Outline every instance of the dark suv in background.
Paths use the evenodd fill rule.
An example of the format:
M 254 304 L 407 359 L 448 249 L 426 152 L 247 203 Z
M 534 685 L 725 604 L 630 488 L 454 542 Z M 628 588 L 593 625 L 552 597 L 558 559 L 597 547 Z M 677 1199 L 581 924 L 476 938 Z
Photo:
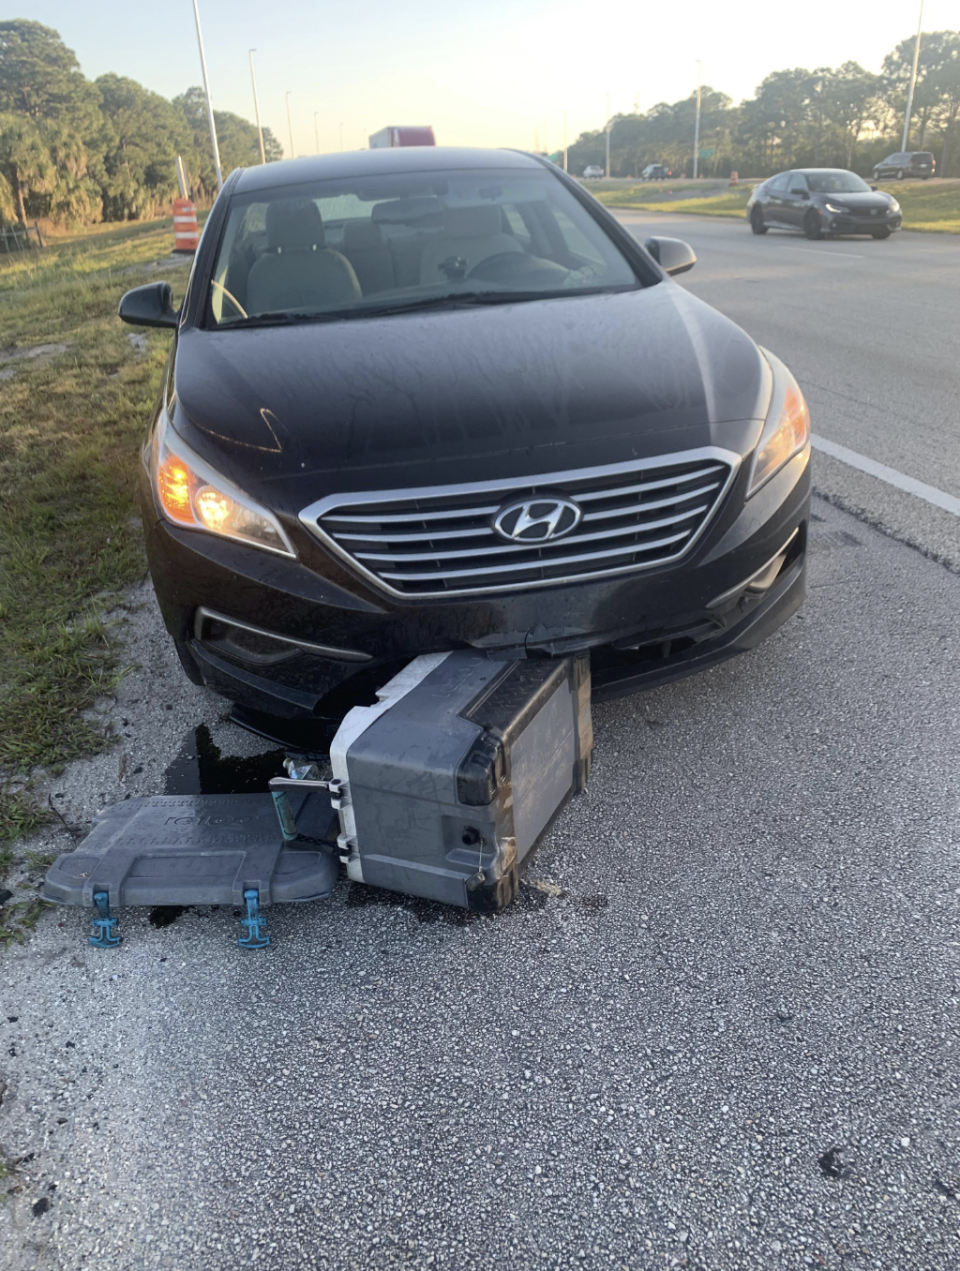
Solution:
M 899 152 L 890 155 L 875 165 L 872 174 L 874 180 L 892 176 L 899 180 L 909 177 L 927 179 L 935 174 L 935 162 L 933 154 L 929 152 Z

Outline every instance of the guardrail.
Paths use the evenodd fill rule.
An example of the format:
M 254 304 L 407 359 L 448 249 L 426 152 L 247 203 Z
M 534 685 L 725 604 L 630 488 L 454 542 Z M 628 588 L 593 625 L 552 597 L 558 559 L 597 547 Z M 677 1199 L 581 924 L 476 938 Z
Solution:
M 44 245 L 37 221 L 32 227 L 16 228 L 9 228 L 0 225 L 0 238 L 7 255 L 14 251 L 22 251 L 34 248 L 34 243 L 30 240 L 35 239 L 35 245 L 42 249 Z

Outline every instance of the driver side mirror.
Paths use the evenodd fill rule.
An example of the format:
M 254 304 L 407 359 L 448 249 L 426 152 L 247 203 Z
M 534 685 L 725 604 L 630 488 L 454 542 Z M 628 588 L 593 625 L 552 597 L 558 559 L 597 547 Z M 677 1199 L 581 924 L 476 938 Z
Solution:
M 648 252 L 666 273 L 672 276 L 691 270 L 698 259 L 691 246 L 682 240 L 670 237 L 652 237 L 645 240 L 644 246 Z
M 810 196 L 808 190 L 797 187 L 790 190 L 791 195 L 804 199 L 808 199 Z
M 122 297 L 118 309 L 118 316 L 125 322 L 140 326 L 173 328 L 177 326 L 179 319 L 179 312 L 173 308 L 171 285 L 165 282 L 157 282 L 138 287 L 129 291 Z
M 879 187 L 875 184 L 871 184 L 870 188 L 872 189 L 870 190 L 877 191 Z

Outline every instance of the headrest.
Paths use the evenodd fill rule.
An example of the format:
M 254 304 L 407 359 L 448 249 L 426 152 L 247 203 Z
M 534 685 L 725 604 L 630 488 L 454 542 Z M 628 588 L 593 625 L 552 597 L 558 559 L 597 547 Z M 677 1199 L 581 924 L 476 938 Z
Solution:
M 358 250 L 379 248 L 383 246 L 383 237 L 380 225 L 368 220 L 347 221 L 344 226 L 343 239 L 343 250 Z
M 403 224 L 430 216 L 438 216 L 443 209 L 438 198 L 431 196 L 412 197 L 396 199 L 375 204 L 372 210 L 372 220 L 378 223 Z
M 267 205 L 266 218 L 266 231 L 269 248 L 284 251 L 305 251 L 323 247 L 325 241 L 322 220 L 316 204 L 311 200 L 304 198 L 290 198 L 272 201 Z
M 447 234 L 452 237 L 466 238 L 494 236 L 502 232 L 501 212 L 499 206 L 491 204 L 473 206 L 445 208 L 444 228 Z

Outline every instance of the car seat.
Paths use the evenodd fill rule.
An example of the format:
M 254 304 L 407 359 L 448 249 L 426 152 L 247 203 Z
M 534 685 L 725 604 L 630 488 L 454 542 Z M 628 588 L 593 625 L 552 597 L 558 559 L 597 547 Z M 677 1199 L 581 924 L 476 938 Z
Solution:
M 348 221 L 344 226 L 343 237 L 343 252 L 355 271 L 364 295 L 395 289 L 396 283 L 392 253 L 384 241 L 381 226 L 371 220 Z
M 445 208 L 443 233 L 425 243 L 421 259 L 420 276 L 421 285 L 431 285 L 445 282 L 449 275 L 443 267 L 449 259 L 465 261 L 462 277 L 482 261 L 494 256 L 510 252 L 522 252 L 523 248 L 516 238 L 503 232 L 501 208 L 495 204 Z
M 348 260 L 338 252 L 325 247 L 323 224 L 318 208 L 312 200 L 304 198 L 289 198 L 269 202 L 266 212 L 267 251 L 252 266 L 247 282 L 246 309 L 252 315 L 289 310 L 322 309 L 348 303 L 363 296 L 357 276 Z

